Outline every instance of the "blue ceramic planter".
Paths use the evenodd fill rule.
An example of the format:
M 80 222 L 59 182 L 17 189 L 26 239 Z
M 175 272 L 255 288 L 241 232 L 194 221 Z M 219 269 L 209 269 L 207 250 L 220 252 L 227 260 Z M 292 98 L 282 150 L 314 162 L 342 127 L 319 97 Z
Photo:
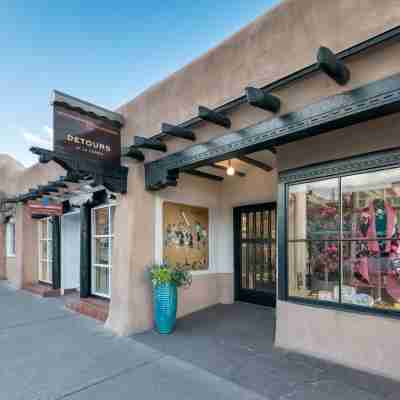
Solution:
M 168 334 L 172 332 L 174 328 L 176 323 L 177 303 L 177 289 L 176 285 L 172 284 L 163 284 L 153 288 L 153 301 L 154 315 L 156 330 L 161 334 Z

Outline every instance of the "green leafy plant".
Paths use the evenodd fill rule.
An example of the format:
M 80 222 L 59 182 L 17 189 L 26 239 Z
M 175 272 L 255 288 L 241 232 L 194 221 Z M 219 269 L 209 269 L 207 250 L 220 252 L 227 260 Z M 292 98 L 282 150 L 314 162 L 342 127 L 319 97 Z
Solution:
M 178 287 L 189 287 L 192 282 L 192 275 L 190 271 L 186 270 L 179 266 L 173 267 L 167 264 L 153 264 L 149 269 L 150 278 L 153 286 L 154 287 L 165 284 L 174 284 Z

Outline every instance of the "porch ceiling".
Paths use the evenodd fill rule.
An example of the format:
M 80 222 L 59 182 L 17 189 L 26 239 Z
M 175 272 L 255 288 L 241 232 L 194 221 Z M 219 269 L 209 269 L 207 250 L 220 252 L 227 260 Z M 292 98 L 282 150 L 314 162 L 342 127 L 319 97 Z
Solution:
M 175 186 L 180 172 L 208 165 L 212 163 L 234 158 L 251 153 L 267 149 L 271 149 L 277 146 L 308 137 L 313 136 L 400 111 L 400 73 L 392 76 L 334 96 L 328 97 L 316 103 L 307 106 L 300 110 L 276 117 L 201 144 L 194 145 L 184 150 L 145 164 L 146 178 L 146 189 L 151 190 L 157 190 L 167 186 Z

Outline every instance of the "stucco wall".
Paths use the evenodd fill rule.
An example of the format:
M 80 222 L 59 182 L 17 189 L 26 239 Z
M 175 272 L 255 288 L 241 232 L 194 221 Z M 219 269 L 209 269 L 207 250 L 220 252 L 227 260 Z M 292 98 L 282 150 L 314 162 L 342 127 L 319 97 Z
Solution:
M 32 220 L 29 212 L 24 204 L 18 204 L 16 211 L 16 256 L 11 262 L 7 262 L 7 277 L 11 284 L 18 289 L 20 289 L 37 281 L 38 261 L 38 235 L 37 222 Z
M 350 367 L 360 369 L 399 380 L 400 376 L 400 353 L 398 347 L 398 338 L 400 331 L 400 320 L 384 317 L 379 317 L 332 310 L 330 309 L 305 306 L 292 303 L 278 301 L 275 345 L 282 348 L 288 349 L 341 363 Z
M 123 134 L 123 144 L 130 144 L 134 135 L 149 136 L 159 131 L 161 122 L 178 123 L 196 115 L 198 105 L 213 107 L 244 93 L 244 88 L 249 85 L 260 86 L 274 81 L 315 62 L 317 49 L 321 45 L 328 46 L 335 51 L 339 51 L 400 24 L 400 8 L 397 0 L 386 0 L 382 2 L 371 0 L 340 0 L 332 2 L 316 0 L 289 0 L 282 3 L 201 57 L 119 108 L 127 122 Z M 275 92 L 283 99 L 282 114 L 322 97 L 357 86 L 369 81 L 378 79 L 398 71 L 397 57 L 393 56 L 392 50 L 388 48 L 346 61 L 351 68 L 352 78 L 346 87 L 340 87 L 321 73 L 294 85 Z M 250 107 L 241 106 L 239 115 L 237 111 L 229 112 L 234 130 L 269 117 L 269 113 Z M 193 128 L 201 142 L 225 133 L 226 129 L 203 123 Z M 173 140 L 168 143 L 170 152 L 188 146 L 185 141 Z M 147 152 L 148 159 L 158 157 L 154 152 Z M 241 112 L 246 109 L 246 119 Z
M 233 206 L 272 201 L 276 199 L 276 173 L 270 173 L 254 168 L 250 168 L 245 178 L 236 177 L 228 178 L 222 183 L 182 174 L 178 186 L 154 193 L 144 191 L 143 168 L 132 162 L 128 180 L 128 195 L 119 197 L 116 212 L 115 227 L 116 235 L 113 257 L 112 293 L 109 318 L 106 324 L 112 330 L 120 334 L 127 334 L 151 328 L 153 323 L 151 289 L 145 270 L 154 261 L 161 262 L 163 241 L 162 236 L 162 205 L 164 201 L 169 201 L 209 208 L 210 222 L 210 270 L 194 272 L 192 287 L 179 290 L 178 318 L 218 303 L 232 303 L 234 297 L 233 286 Z
M 7 278 L 12 285 L 17 288 L 21 288 L 27 285 L 37 282 L 38 278 L 38 230 L 37 221 L 33 220 L 25 207 L 19 203 L 15 217 L 16 223 L 16 257 L 8 257 L 6 263 L 6 274 Z M 5 176 L 6 179 L 5 186 L 9 188 L 9 195 L 25 193 L 31 188 L 46 184 L 50 181 L 55 180 L 66 174 L 65 170 L 55 163 L 51 162 L 47 164 L 36 164 L 29 168 L 22 169 L 16 174 L 9 174 Z

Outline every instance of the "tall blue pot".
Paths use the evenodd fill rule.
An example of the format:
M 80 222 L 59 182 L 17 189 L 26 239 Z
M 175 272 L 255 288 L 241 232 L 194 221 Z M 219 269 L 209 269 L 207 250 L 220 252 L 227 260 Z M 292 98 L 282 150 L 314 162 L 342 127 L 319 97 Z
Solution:
M 177 303 L 177 288 L 175 284 L 163 284 L 156 286 L 153 290 L 153 301 L 154 315 L 156 330 L 161 334 L 168 334 L 172 332 L 174 328 L 176 323 Z

